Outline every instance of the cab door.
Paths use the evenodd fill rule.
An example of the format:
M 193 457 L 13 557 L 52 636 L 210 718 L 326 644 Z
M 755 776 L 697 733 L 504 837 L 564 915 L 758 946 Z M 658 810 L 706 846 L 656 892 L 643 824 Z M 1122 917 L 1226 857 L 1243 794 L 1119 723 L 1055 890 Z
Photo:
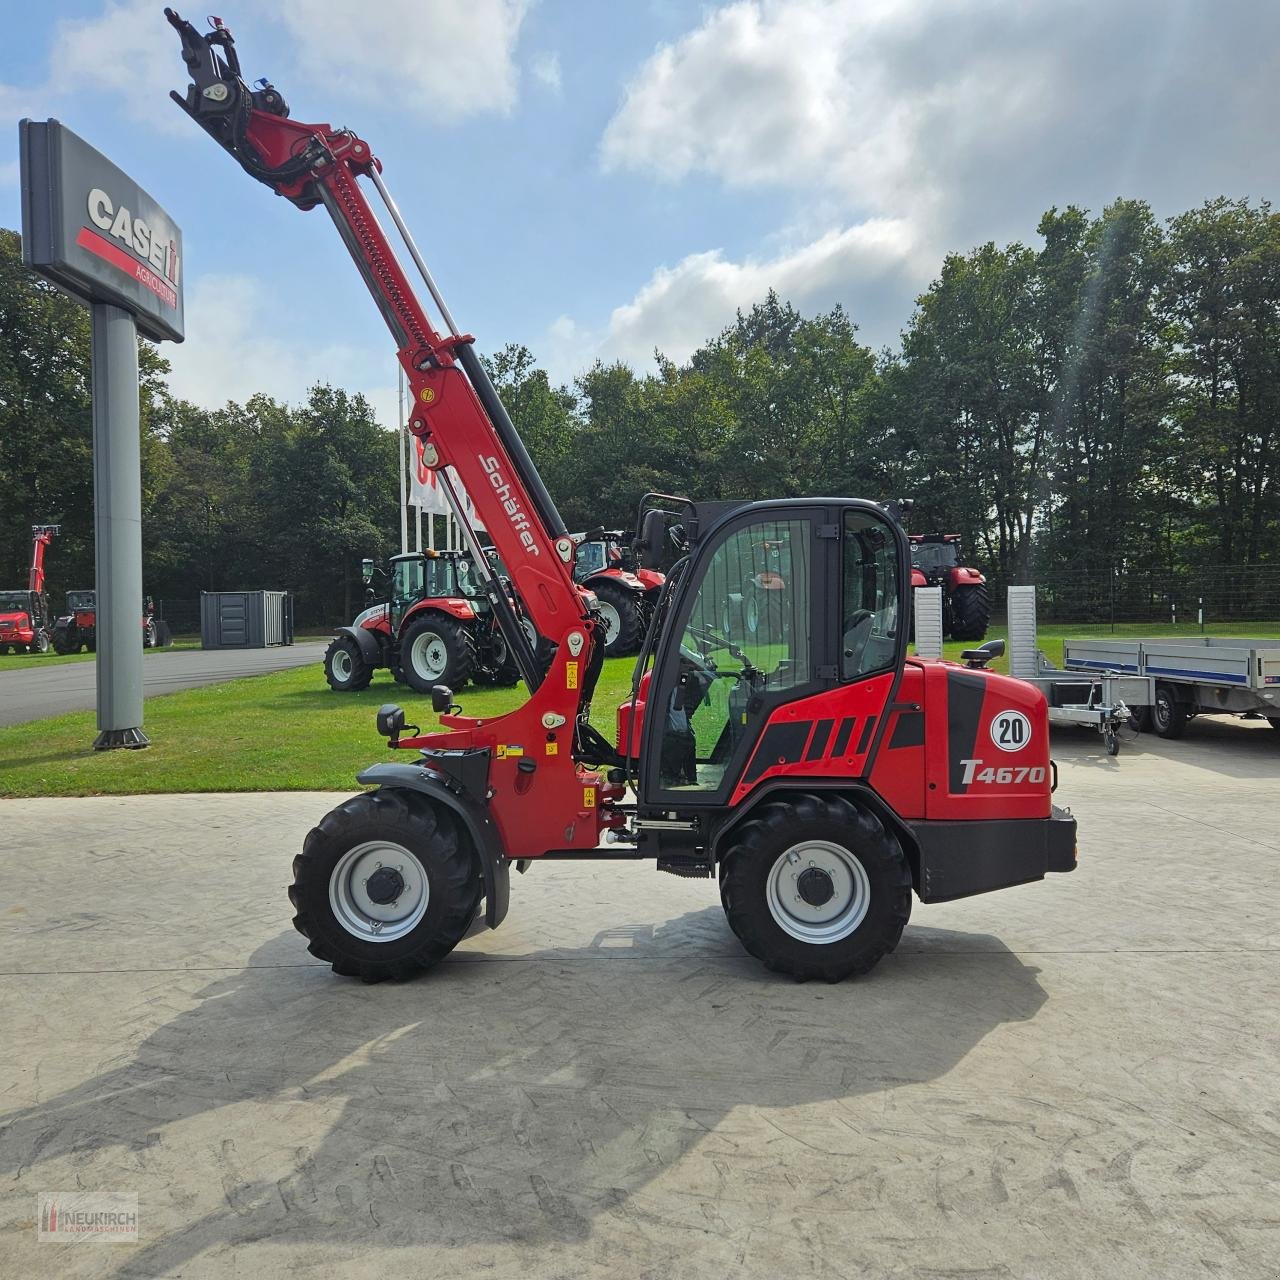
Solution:
M 828 605 L 835 576 L 837 542 L 823 536 L 826 511 L 800 502 L 752 506 L 742 515 L 730 515 L 703 538 L 664 626 L 647 698 L 640 788 L 644 802 L 677 807 L 723 805 L 773 708 L 824 687 L 824 667 L 833 660 L 823 639 L 831 633 Z
M 727 518 L 704 537 L 664 626 L 646 701 L 641 777 L 641 802 L 673 809 L 724 806 L 773 773 L 847 773 L 851 751 L 864 760 L 901 669 L 906 643 L 904 583 L 909 554 L 903 533 L 876 505 L 852 500 L 837 505 L 794 502 L 755 505 Z M 763 738 L 770 761 L 756 759 Z

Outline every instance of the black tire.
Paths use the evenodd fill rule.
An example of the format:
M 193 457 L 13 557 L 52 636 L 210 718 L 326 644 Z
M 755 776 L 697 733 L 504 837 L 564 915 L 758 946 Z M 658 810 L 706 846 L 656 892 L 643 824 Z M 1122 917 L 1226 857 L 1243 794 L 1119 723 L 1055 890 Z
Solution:
M 143 642 L 144 648 L 154 648 L 158 647 L 158 632 L 155 621 L 151 618 L 147 618 L 144 623 L 143 634 Z
M 52 636 L 52 646 L 59 655 L 68 655 L 78 653 L 82 645 L 82 641 L 73 627 L 55 626 Z
M 1274 730 L 1280 732 L 1280 718 L 1271 718 L 1269 721 L 1270 727 Z
M 1169 686 L 1157 683 L 1155 693 L 1155 701 L 1151 710 L 1152 721 L 1154 730 L 1159 737 L 1167 739 L 1178 739 L 1183 735 L 1188 718 L 1186 707 L 1178 701 Z
M 1103 736 L 1106 754 L 1111 757 L 1115 757 L 1119 755 L 1120 749 L 1120 739 L 1117 730 L 1113 727 L 1108 727 L 1103 731 Z
M 338 692 L 354 692 L 367 688 L 372 680 L 373 668 L 365 660 L 356 641 L 349 636 L 342 635 L 334 638 L 328 647 L 323 660 L 325 677 L 330 688 Z
M 986 637 L 990 619 L 990 601 L 985 583 L 956 588 L 951 594 L 951 635 L 953 639 L 963 641 L 981 641 Z
M 445 614 L 428 612 L 412 620 L 401 637 L 399 659 L 406 682 L 416 693 L 429 694 L 436 685 L 445 685 L 456 692 L 470 680 L 476 665 L 476 650 L 474 638 L 468 627 Z M 433 667 L 423 667 L 420 662 L 427 656 L 418 649 L 433 644 L 432 636 L 442 646 L 443 662 Z
M 35 630 L 33 641 L 29 647 L 29 652 L 35 654 L 43 654 L 48 652 L 50 647 L 50 640 L 49 635 L 43 628 Z
M 591 584 L 592 589 L 602 605 L 606 606 L 616 614 L 618 624 L 616 628 L 612 628 L 605 645 L 606 657 L 622 657 L 638 652 L 644 633 L 643 598 L 638 592 L 613 582 L 605 581 Z
M 517 684 L 520 678 L 520 669 L 496 620 L 487 639 L 486 649 L 476 674 L 477 682 L 496 687 L 511 687 Z
M 371 982 L 409 977 L 435 965 L 462 940 L 475 916 L 482 893 L 482 881 L 474 851 L 448 811 L 425 798 L 391 788 L 353 797 L 327 814 L 307 836 L 301 853 L 294 858 L 289 898 L 296 911 L 292 924 L 309 940 L 309 953 L 331 964 L 335 973 Z M 426 906 L 421 918 L 399 937 L 381 941 L 349 931 L 333 902 L 342 900 L 343 860 L 361 845 L 374 842 L 399 847 L 417 862 L 416 873 L 426 879 Z M 361 868 L 358 860 L 349 871 L 352 885 Z
M 13 645 L 5 643 L 7 644 L 0 644 L 0 656 L 9 656 L 13 649 Z
M 735 832 L 720 873 L 721 897 L 728 923 L 747 951 L 773 970 L 801 980 L 819 978 L 832 982 L 869 972 L 881 958 L 895 948 L 910 917 L 912 880 L 906 857 L 897 839 L 875 816 L 842 798 L 805 795 L 790 803 L 767 803 Z M 790 851 L 808 841 L 822 841 L 838 847 L 856 859 L 865 874 L 869 895 L 865 913 L 850 933 L 831 941 L 818 943 L 794 936 L 780 925 L 769 902 L 769 885 L 776 864 Z

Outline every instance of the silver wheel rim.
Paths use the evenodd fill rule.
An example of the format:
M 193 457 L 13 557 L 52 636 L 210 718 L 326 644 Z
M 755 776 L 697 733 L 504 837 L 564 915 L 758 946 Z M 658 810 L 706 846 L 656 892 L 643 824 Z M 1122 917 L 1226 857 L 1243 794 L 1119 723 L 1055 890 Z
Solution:
M 535 628 L 531 621 L 526 618 L 521 618 L 519 624 L 531 648 L 537 649 L 537 633 Z
M 352 672 L 352 663 L 350 655 L 345 649 L 339 648 L 334 651 L 331 658 L 331 669 L 336 679 L 341 683 L 349 682 Z
M 749 632 L 753 634 L 757 633 L 759 625 L 759 603 L 753 594 L 748 599 L 746 610 L 745 623 Z
M 448 649 L 442 637 L 434 631 L 423 631 L 414 638 L 411 646 L 410 659 L 416 673 L 425 680 L 432 682 L 440 680 L 448 664 Z
M 354 937 L 370 942 L 386 942 L 398 940 L 413 930 L 425 915 L 430 897 L 428 880 L 420 863 L 406 848 L 393 842 L 378 840 L 355 845 L 341 857 L 332 871 L 329 884 L 329 901 L 334 916 L 343 929 Z M 403 881 L 403 888 L 394 902 L 376 903 L 369 896 L 366 883 L 376 871 L 385 867 L 397 871 Z
M 615 606 L 603 600 L 598 600 L 598 609 L 604 628 L 604 633 L 606 646 L 612 643 L 619 633 L 621 626 L 620 616 Z
M 807 840 L 792 846 L 777 858 L 768 876 L 766 890 L 768 906 L 775 923 L 788 935 L 802 942 L 825 945 L 840 941 L 854 932 L 866 917 L 871 901 L 870 879 L 860 860 L 848 849 L 829 841 Z M 809 868 L 823 872 L 830 878 L 833 890 L 831 899 L 814 907 L 800 896 L 798 877 Z

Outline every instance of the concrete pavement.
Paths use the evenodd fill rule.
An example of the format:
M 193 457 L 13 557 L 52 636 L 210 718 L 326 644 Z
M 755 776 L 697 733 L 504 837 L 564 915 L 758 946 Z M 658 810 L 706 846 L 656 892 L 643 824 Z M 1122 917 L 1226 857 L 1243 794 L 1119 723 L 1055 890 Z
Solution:
M 1195 744 L 1148 741 L 1108 761 L 1088 735 L 1059 735 L 1060 795 L 1082 822 L 1079 872 L 969 901 L 917 909 L 900 947 L 869 979 L 831 986 L 780 981 L 743 954 L 724 923 L 714 886 L 631 866 L 544 864 L 515 879 L 511 915 L 499 931 L 469 940 L 437 971 L 409 984 L 363 987 L 314 962 L 289 924 L 289 861 L 309 826 L 337 800 L 332 794 L 148 797 L 0 802 L 0 1274 L 17 1276 L 614 1277 L 999 1277 L 1053 1280 L 1274 1276 L 1280 1272 L 1280 750 L 1270 729 L 1206 725 Z M 135 1246 L 36 1244 L 36 1192 L 77 1188 L 138 1191 L 142 1240 Z
M 149 697 L 242 677 L 321 662 L 329 641 L 300 641 L 294 645 L 252 650 L 176 650 L 146 654 L 144 661 L 144 696 Z M 0 727 L 96 706 L 96 661 L 42 665 L 33 661 L 16 670 L 0 670 Z

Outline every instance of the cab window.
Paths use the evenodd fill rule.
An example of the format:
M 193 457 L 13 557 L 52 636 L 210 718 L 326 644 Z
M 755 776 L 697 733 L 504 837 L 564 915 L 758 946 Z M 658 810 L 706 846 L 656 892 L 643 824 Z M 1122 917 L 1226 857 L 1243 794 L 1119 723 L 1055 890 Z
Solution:
M 901 615 L 897 547 L 890 525 L 870 512 L 851 510 L 845 513 L 842 536 L 842 632 L 840 666 L 842 678 L 851 679 L 894 667 L 898 645 L 898 629 Z

